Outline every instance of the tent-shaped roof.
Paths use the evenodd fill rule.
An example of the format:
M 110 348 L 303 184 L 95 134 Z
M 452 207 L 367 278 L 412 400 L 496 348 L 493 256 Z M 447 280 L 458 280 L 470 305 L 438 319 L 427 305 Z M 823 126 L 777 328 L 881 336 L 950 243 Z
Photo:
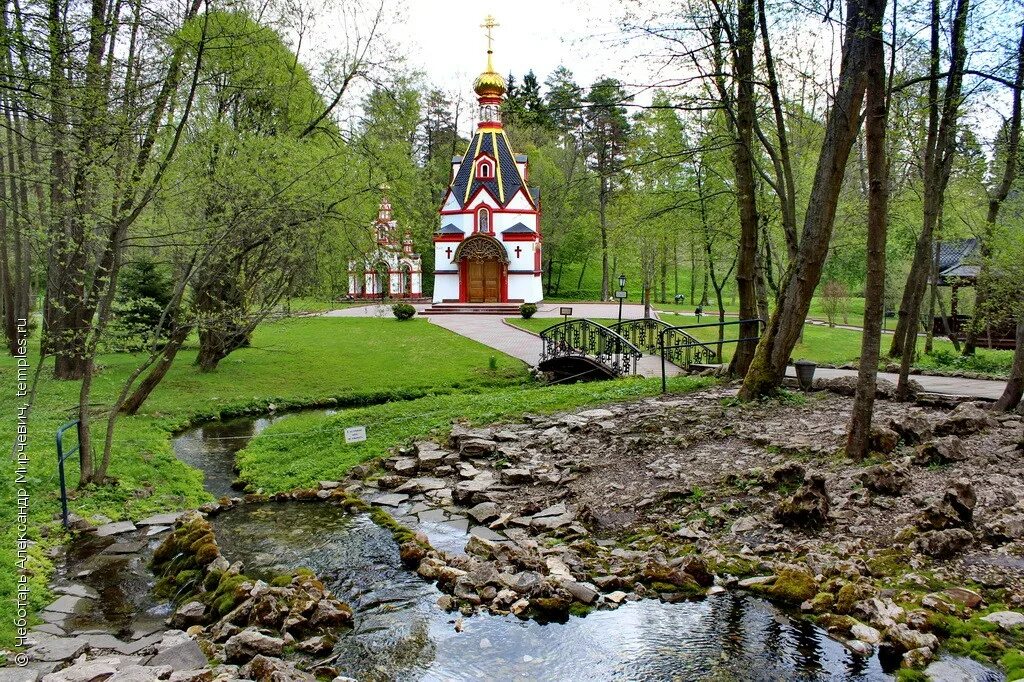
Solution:
M 450 187 L 451 191 L 460 208 L 475 195 L 481 186 L 486 188 L 502 207 L 506 207 L 525 184 L 516 164 L 516 158 L 503 131 L 490 129 L 480 129 L 470 142 L 466 155 Z M 493 178 L 479 179 L 475 177 L 476 165 L 475 161 L 482 153 L 496 159 L 498 166 Z
M 980 241 L 974 237 L 962 240 L 946 241 L 937 244 L 939 284 L 944 284 L 951 279 L 959 279 L 974 280 L 980 272 L 980 266 L 977 262 L 980 256 Z

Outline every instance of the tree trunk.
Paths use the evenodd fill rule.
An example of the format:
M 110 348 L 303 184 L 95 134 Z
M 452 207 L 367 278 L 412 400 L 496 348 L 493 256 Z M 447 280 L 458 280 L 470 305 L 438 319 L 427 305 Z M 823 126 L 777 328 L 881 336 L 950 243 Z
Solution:
M 832 232 L 838 200 L 849 156 L 860 126 L 860 110 L 864 94 L 867 44 L 873 25 L 881 22 L 884 11 L 884 0 L 848 0 L 846 16 L 847 24 L 837 91 L 828 118 L 813 184 L 811 190 L 797 259 L 790 266 L 780 288 L 780 300 L 759 343 L 739 396 L 748 400 L 775 392 L 783 379 L 790 356 L 801 333 L 814 291 L 820 279 Z
M 1024 394 L 1024 315 L 1021 315 L 1016 326 L 1016 344 L 1010 373 L 1003 393 L 993 406 L 993 410 L 1005 412 L 1011 411 L 1019 405 Z
M 162 380 L 172 365 L 175 358 L 191 330 L 191 325 L 182 325 L 173 332 L 162 350 L 160 358 L 151 370 L 121 407 L 121 412 L 128 415 L 135 415 L 155 388 Z
M 887 115 L 883 41 L 880 23 L 872 27 L 873 33 L 870 44 L 867 71 L 865 124 L 868 188 L 867 281 L 874 284 L 866 288 L 861 351 L 856 391 L 845 454 L 858 462 L 869 455 L 871 428 L 881 341 L 881 329 L 884 317 L 884 285 L 886 265 L 886 253 L 888 186 L 886 148 L 885 143 Z
M 608 248 L 607 219 L 606 215 L 609 190 L 609 180 L 603 173 L 600 180 L 599 203 L 599 216 L 602 256 L 602 270 L 601 301 L 607 301 L 609 297 L 610 275 L 609 271 Z
M 753 135 L 755 118 L 753 49 L 756 33 L 755 0 L 738 0 L 738 42 L 735 52 L 735 77 L 737 81 L 736 126 L 737 143 L 733 151 L 733 163 L 736 176 L 737 199 L 740 219 L 740 241 L 736 279 L 739 298 L 739 315 L 741 320 L 752 320 L 758 317 L 755 277 L 757 268 L 759 223 L 756 201 L 756 190 L 754 182 Z M 756 343 L 752 340 L 738 343 L 730 365 L 730 373 L 745 375 L 753 358 Z M 759 331 L 757 322 L 745 322 L 739 326 L 739 338 L 755 338 Z

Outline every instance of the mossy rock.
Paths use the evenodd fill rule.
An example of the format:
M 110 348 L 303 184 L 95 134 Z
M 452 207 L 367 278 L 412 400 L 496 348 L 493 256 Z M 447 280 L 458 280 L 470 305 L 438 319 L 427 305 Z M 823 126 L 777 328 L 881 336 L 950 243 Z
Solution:
M 815 597 L 818 592 L 818 586 L 813 576 L 809 571 L 798 568 L 787 567 L 780 570 L 775 581 L 763 588 L 765 593 L 775 599 L 792 604 L 799 604 Z
M 815 619 L 817 624 L 831 633 L 849 633 L 852 627 L 857 624 L 857 620 L 850 616 L 832 613 L 828 613 L 819 616 Z
M 852 611 L 855 604 L 869 596 L 871 591 L 867 584 L 851 582 L 844 585 L 840 588 L 836 596 L 835 608 L 835 612 L 839 614 L 848 614 Z
M 867 560 L 866 564 L 872 576 L 876 578 L 891 577 L 900 576 L 910 571 L 909 559 L 909 555 L 903 551 L 895 550 L 886 550 Z
M 810 610 L 812 614 L 821 614 L 829 612 L 834 609 L 836 598 L 832 592 L 822 591 L 817 594 L 811 599 Z

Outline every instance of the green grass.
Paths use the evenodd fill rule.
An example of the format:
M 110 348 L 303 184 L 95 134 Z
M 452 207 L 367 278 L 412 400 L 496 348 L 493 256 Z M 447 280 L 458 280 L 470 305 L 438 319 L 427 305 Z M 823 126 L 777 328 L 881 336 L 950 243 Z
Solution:
M 456 419 L 475 425 L 520 419 L 524 413 L 541 414 L 656 395 L 660 392 L 660 379 L 630 379 L 561 386 L 540 386 L 502 389 L 476 394 L 454 394 L 347 410 L 334 415 L 297 414 L 273 424 L 251 441 L 237 456 L 241 477 L 252 488 L 269 493 L 314 485 L 318 480 L 341 479 L 351 467 L 361 462 L 388 454 L 393 447 L 428 437 L 446 437 Z M 688 392 L 714 384 L 710 378 L 678 377 L 670 380 L 669 389 L 674 392 Z M 367 440 L 361 443 L 345 444 L 344 428 L 357 425 L 367 426 Z
M 170 446 L 170 434 L 192 423 L 228 415 L 265 410 L 270 402 L 280 407 L 309 404 L 365 405 L 386 400 L 523 384 L 530 380 L 524 363 L 424 321 L 362 318 L 294 318 L 261 326 L 255 333 L 251 347 L 232 353 L 215 372 L 203 374 L 194 367 L 195 348 L 184 349 L 139 416 L 120 419 L 109 472 L 117 484 L 75 492 L 69 508 L 87 518 L 99 513 L 113 519 L 139 518 L 158 511 L 190 507 L 207 500 L 199 472 L 176 460 Z M 29 425 L 29 465 L 30 525 L 37 540 L 44 525 L 56 531 L 53 521 L 60 508 L 53 436 L 56 428 L 74 413 L 80 383 L 53 381 L 45 370 Z M 13 645 L 13 595 L 16 584 L 15 559 L 13 466 L 9 465 L 0 488 L 3 530 L 0 537 L 0 647 Z M 107 406 L 140 358 L 129 354 L 111 354 L 98 357 L 99 372 L 94 379 L 93 403 Z M 0 360 L 0 407 L 5 418 L 0 424 L 1 441 L 9 448 L 16 429 L 15 359 L 3 356 Z M 33 563 L 33 607 L 40 608 L 48 597 L 45 586 L 50 566 L 37 546 Z M 77 481 L 77 463 L 69 459 L 69 482 L 73 489 Z M 98 447 L 103 439 L 102 425 L 94 423 L 93 441 Z M 488 367 L 496 357 L 496 369 Z
M 805 324 L 803 340 L 793 349 L 792 358 L 809 360 L 822 364 L 839 365 L 856 361 L 861 353 L 861 331 Z M 972 370 L 999 376 L 1007 375 L 1012 359 L 1012 351 L 979 351 L 977 358 L 960 360 L 949 341 L 942 339 L 934 339 L 935 355 L 929 356 L 921 355 L 915 366 L 932 369 L 976 368 Z M 531 332 L 538 333 L 561 320 L 551 318 L 507 318 L 509 323 Z M 669 324 L 681 326 L 699 324 L 692 314 L 662 314 L 661 319 Z M 717 340 L 718 328 L 713 326 L 687 330 L 697 339 L 710 344 Z M 736 338 L 738 334 L 738 325 L 725 327 L 725 339 Z M 723 355 L 726 361 L 730 360 L 736 344 L 724 344 Z M 701 318 L 700 324 L 717 323 L 717 315 L 706 315 Z M 599 323 L 607 325 L 615 323 L 616 319 L 595 319 Z M 941 361 L 936 358 L 947 358 L 951 366 L 940 366 Z M 890 337 L 886 336 L 882 340 L 884 353 L 887 349 L 887 342 Z M 726 318 L 727 323 L 736 318 Z

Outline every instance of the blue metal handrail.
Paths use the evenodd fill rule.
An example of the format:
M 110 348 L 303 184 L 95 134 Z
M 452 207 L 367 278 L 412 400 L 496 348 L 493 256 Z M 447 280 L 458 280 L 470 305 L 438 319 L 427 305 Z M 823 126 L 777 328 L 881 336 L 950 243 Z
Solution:
M 60 488 L 62 512 L 63 527 L 68 528 L 68 513 L 66 485 L 64 463 L 67 458 L 79 452 L 81 444 L 80 419 L 67 422 L 56 430 L 56 444 L 58 463 Z M 63 439 L 64 433 L 72 427 L 78 427 L 78 442 L 73 449 L 64 453 L 63 444 Z
M 701 342 L 688 342 L 671 346 L 665 346 L 665 335 L 677 331 L 686 333 L 685 330 L 698 328 L 711 327 L 725 328 L 725 326 L 744 325 L 755 323 L 759 324 L 759 334 L 755 336 L 709 342 L 720 346 L 727 343 L 756 342 L 760 341 L 761 335 L 765 326 L 765 320 L 758 318 L 740 320 L 669 327 L 662 329 L 659 334 L 659 354 L 661 358 L 662 388 L 663 393 L 667 392 L 667 374 L 665 360 L 666 349 L 685 349 L 687 356 L 686 365 L 689 365 L 689 348 L 706 345 Z

